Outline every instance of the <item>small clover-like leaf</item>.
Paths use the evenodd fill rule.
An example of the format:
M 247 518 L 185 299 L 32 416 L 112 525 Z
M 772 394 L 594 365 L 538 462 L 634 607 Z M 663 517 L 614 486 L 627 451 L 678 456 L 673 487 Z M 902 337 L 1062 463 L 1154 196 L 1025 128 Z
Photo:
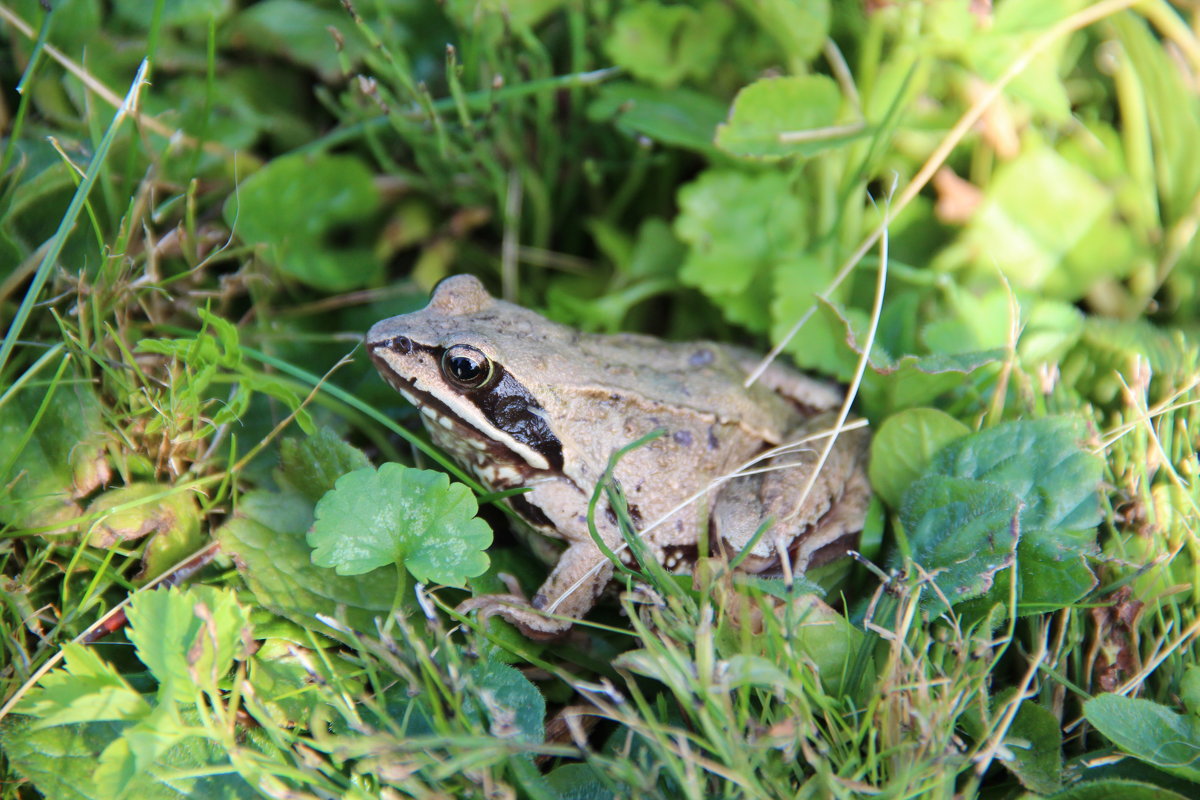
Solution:
M 351 471 L 337 480 L 335 488 L 316 505 L 315 522 L 307 537 L 315 565 L 333 567 L 339 575 L 358 575 L 392 563 L 401 563 L 420 581 L 462 586 L 467 578 L 483 574 L 489 563 L 485 550 L 492 542 L 492 532 L 484 521 L 476 517 L 477 503 L 467 486 L 450 482 L 446 474 L 388 463 L 377 469 L 367 468 Z

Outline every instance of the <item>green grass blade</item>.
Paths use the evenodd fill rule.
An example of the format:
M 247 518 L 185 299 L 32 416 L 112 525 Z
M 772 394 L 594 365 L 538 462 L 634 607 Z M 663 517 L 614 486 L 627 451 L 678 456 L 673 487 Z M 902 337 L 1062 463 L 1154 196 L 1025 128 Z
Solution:
M 47 250 L 36 271 L 32 282 L 0 346 L 0 374 L 2 374 L 24 326 L 55 264 L 97 178 L 124 119 L 136 105 L 141 87 L 145 84 L 149 66 L 148 60 L 143 59 L 123 103 L 115 114 L 90 163 L 83 180 L 75 192 Z

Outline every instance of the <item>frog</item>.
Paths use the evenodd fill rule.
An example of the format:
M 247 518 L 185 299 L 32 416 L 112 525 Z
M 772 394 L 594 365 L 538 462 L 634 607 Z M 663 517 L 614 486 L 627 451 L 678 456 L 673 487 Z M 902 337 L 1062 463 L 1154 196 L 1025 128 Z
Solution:
M 835 425 L 845 397 L 838 385 L 805 374 L 775 360 L 752 381 L 748 379 L 761 360 L 753 351 L 717 342 L 671 342 L 647 335 L 586 333 L 491 295 L 477 277 L 461 273 L 441 280 L 425 308 L 379 321 L 365 335 L 365 349 L 383 379 L 418 410 L 432 442 L 470 471 L 489 492 L 508 493 L 505 502 L 528 529 L 564 546 L 548 555 L 554 567 L 531 599 L 510 579 L 507 593 L 479 595 L 464 602 L 457 610 L 501 617 L 535 640 L 561 637 L 596 604 L 615 573 L 612 554 L 631 559 L 617 515 L 604 499 L 591 517 L 601 549 L 589 524 L 589 504 L 616 451 L 647 437 L 616 460 L 612 473 L 644 555 L 674 572 L 686 572 L 699 558 L 723 552 L 745 573 L 801 573 L 854 550 L 872 495 L 865 468 L 870 435 L 864 424 Z

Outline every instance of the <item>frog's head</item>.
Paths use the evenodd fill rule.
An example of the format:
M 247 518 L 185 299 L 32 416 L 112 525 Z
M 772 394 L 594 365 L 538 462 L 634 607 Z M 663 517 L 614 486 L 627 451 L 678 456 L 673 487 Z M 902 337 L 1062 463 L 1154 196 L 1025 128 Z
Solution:
M 474 275 L 456 275 L 441 281 L 425 309 L 379 321 L 366 335 L 366 351 L 385 380 L 425 414 L 429 425 L 439 425 L 465 439 L 465 446 L 537 470 L 562 469 L 562 448 L 534 394 L 506 368 L 507 356 L 519 357 L 515 350 L 525 351 L 533 333 L 550 323 L 534 313 L 492 297 Z

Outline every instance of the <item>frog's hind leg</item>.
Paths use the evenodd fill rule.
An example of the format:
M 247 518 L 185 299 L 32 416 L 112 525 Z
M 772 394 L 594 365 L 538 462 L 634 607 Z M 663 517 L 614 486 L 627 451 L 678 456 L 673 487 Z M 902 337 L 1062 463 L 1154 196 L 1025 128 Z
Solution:
M 714 540 L 731 548 L 736 555 L 746 549 L 757 529 L 768 521 L 772 523 L 743 558 L 740 569 L 754 574 L 780 566 L 780 554 L 787 551 L 793 572 L 798 574 L 847 553 L 855 546 L 864 522 L 871 494 L 865 468 L 869 434 L 865 429 L 842 430 L 808 492 L 804 492 L 825 443 L 824 433 L 833 427 L 833 413 L 816 416 L 789 434 L 788 441 L 810 440 L 795 451 L 777 455 L 759 466 L 767 471 L 734 479 L 718 494 L 712 515 Z

